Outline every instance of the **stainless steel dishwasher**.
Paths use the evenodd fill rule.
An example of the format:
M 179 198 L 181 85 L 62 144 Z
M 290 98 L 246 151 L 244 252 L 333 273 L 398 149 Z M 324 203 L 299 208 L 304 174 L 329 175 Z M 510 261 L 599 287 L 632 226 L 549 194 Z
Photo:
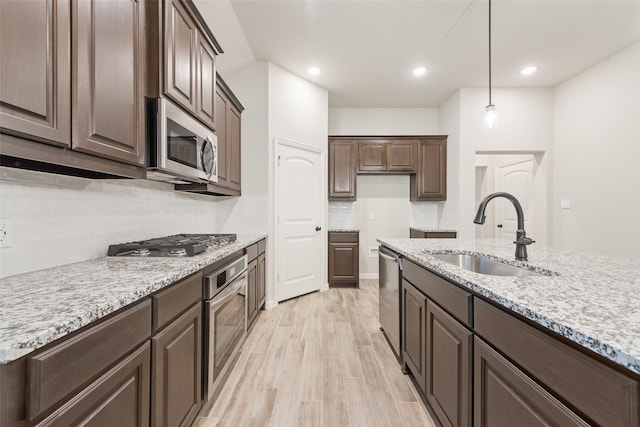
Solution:
M 400 319 L 401 307 L 401 278 L 402 262 L 400 257 L 394 253 L 381 246 L 379 248 L 379 317 L 380 327 L 390 344 L 397 357 L 401 360 L 401 323 Z

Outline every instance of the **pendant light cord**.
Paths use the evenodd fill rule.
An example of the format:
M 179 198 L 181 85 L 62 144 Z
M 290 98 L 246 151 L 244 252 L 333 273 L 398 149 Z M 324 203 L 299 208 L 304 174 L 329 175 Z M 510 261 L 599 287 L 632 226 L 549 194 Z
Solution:
M 492 105 L 492 74 L 491 69 L 492 71 L 491 60 L 491 14 L 492 16 L 491 9 L 492 2 L 493 1 L 489 0 L 489 21 L 488 19 L 489 25 L 488 31 L 489 41 L 489 50 L 488 48 L 489 54 L 489 105 Z

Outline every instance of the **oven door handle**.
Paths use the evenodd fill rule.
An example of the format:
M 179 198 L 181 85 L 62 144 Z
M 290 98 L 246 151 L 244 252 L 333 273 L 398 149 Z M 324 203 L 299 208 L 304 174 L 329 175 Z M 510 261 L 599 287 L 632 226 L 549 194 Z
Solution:
M 228 286 L 218 295 L 215 296 L 212 301 L 212 307 L 216 307 L 221 305 L 225 303 L 236 295 L 238 290 L 246 285 L 247 277 L 247 273 L 245 272 L 239 276 Z

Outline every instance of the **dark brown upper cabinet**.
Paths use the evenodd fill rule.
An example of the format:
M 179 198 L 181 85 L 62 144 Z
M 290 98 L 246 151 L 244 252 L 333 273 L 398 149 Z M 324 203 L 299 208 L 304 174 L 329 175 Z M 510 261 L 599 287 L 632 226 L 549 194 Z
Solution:
M 0 124 L 2 131 L 58 145 L 69 147 L 71 130 L 71 81 L 69 77 L 71 64 L 70 37 L 71 25 L 70 6 L 68 0 L 51 0 L 49 1 L 0 1 L 0 37 L 2 44 L 0 51 Z
M 329 159 L 328 163 L 329 171 L 329 189 L 328 196 L 329 200 L 356 200 L 356 174 L 357 152 L 357 145 L 356 141 L 350 140 L 339 140 L 329 139 Z
M 145 41 L 144 0 L 132 1 L 102 2 L 77 1 L 73 3 L 75 20 L 72 35 L 73 54 L 72 59 L 74 76 L 72 87 L 73 98 L 72 109 L 75 120 L 73 128 L 72 149 L 137 165 L 145 165 Z
M 359 141 L 359 162 L 358 173 L 414 173 L 416 170 L 416 141 L 396 140 L 368 140 L 364 141 Z
M 34 2 L 0 1 L 0 36 L 3 41 L 0 62 L 0 102 L 1 153 L 5 165 L 90 177 L 121 176 L 141 178 L 145 176 L 144 106 L 145 86 L 145 2 L 141 0 L 126 0 L 115 2 L 98 2 L 58 0 Z M 72 150 L 61 150 L 53 146 L 61 146 Z
M 446 201 L 446 144 L 447 136 L 330 136 L 329 141 L 329 200 L 356 200 L 356 174 L 410 174 L 411 201 Z
M 447 136 L 435 136 L 422 138 L 418 141 L 418 158 L 417 173 L 410 176 L 410 197 L 411 201 L 442 201 L 446 200 L 446 164 L 447 160 L 446 151 Z
M 388 141 L 358 141 L 359 157 L 358 172 L 382 172 L 386 171 L 387 165 L 387 149 Z
M 149 75 L 148 96 L 158 97 L 164 94 L 177 104 L 196 117 L 209 127 L 215 130 L 216 126 L 215 98 L 216 88 L 216 75 L 215 56 L 223 52 L 191 0 L 166 0 L 148 2 L 147 7 L 147 19 L 150 23 L 147 41 Z

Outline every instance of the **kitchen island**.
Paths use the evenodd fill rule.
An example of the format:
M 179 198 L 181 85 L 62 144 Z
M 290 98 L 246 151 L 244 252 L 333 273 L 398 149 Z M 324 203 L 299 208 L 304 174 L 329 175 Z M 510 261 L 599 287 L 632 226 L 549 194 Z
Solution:
M 547 419 L 565 425 L 587 425 L 591 423 L 606 425 L 637 426 L 640 421 L 639 399 L 640 377 L 640 261 L 628 259 L 592 255 L 577 251 L 532 245 L 528 262 L 514 260 L 514 244 L 501 240 L 419 239 L 378 239 L 382 245 L 401 255 L 405 259 L 401 297 L 403 301 L 403 363 L 413 375 L 439 418 L 454 420 L 451 425 L 485 425 L 492 415 L 519 414 L 523 417 Z M 475 255 L 536 272 L 541 275 L 519 277 L 479 274 L 437 259 L 437 254 L 464 254 Z M 517 417 L 508 421 L 519 425 L 530 425 Z M 500 399 L 503 407 L 492 407 Z M 510 425 L 494 420 L 499 425 Z

